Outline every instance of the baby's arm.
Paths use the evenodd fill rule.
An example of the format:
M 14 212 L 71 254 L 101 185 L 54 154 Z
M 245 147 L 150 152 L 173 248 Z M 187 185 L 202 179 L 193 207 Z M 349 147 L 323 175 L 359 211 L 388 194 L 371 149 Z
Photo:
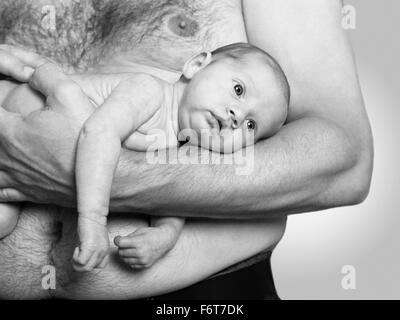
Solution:
M 106 227 L 112 181 L 119 158 L 122 142 L 153 115 L 160 106 L 163 100 L 163 88 L 160 80 L 144 74 L 137 74 L 128 79 L 122 80 L 115 88 L 111 94 L 86 122 L 81 132 L 78 144 L 76 167 L 76 177 L 78 197 L 78 210 L 79 214 L 78 227 L 78 233 L 80 240 L 80 247 L 75 250 L 73 259 L 75 270 L 80 271 L 89 271 L 96 267 L 101 267 L 105 265 L 109 244 L 108 233 Z

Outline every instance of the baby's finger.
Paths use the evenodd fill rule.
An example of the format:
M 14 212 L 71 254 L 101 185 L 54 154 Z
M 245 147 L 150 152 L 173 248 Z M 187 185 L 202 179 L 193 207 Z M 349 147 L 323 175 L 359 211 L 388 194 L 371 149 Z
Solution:
M 79 251 L 77 257 L 74 259 L 75 263 L 82 266 L 87 265 L 93 253 L 93 250 L 91 250 L 79 248 Z
M 99 264 L 97 267 L 97 268 L 102 269 L 103 269 L 108 265 L 109 259 L 108 254 Z
M 77 262 L 77 260 L 79 256 L 79 250 L 78 248 L 76 249 L 75 250 L 74 255 L 72 260 L 72 264 L 73 268 L 76 272 L 85 272 L 85 265 L 80 264 L 82 263 Z M 76 250 L 78 249 L 78 251 Z
M 76 264 L 73 260 L 72 264 L 73 268 L 76 272 L 86 272 L 85 266 L 83 266 L 79 264 Z
M 76 247 L 73 254 L 73 260 L 74 262 L 78 261 L 79 253 L 80 252 L 79 247 Z
M 88 262 L 85 266 L 85 270 L 87 271 L 91 271 L 95 268 L 100 264 L 102 260 L 101 258 L 101 254 L 97 253 L 98 252 L 93 252 L 93 253 Z

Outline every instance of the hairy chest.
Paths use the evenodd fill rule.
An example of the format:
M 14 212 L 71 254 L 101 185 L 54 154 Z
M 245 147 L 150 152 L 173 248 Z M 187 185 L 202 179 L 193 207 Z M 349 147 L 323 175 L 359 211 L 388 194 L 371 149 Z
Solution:
M 20 0 L 3 0 L 0 4 L 0 42 L 18 44 L 35 50 L 59 62 L 76 70 L 84 70 L 95 65 L 121 59 L 130 59 L 137 63 L 145 63 L 174 69 L 178 69 L 188 57 L 203 49 L 210 50 L 225 44 L 246 40 L 240 0 L 222 0 L 218 1 L 208 0 L 40 0 L 36 1 Z

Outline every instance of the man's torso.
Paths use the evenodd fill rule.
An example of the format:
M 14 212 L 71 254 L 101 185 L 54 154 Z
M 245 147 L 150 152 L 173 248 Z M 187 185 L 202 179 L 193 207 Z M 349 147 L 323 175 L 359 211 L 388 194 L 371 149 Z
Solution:
M 66 66 L 81 70 L 94 67 L 100 64 L 118 63 L 121 59 L 126 60 L 127 53 L 136 63 L 149 64 L 168 69 L 179 70 L 188 57 L 204 49 L 212 50 L 222 45 L 240 41 L 246 41 L 243 19 L 239 0 L 223 0 L 219 1 L 207 0 L 192 1 L 188 0 L 139 0 L 133 1 L 121 0 L 41 0 L 37 1 L 17 0 L 7 0 L 0 5 L 0 42 L 20 45 L 30 48 Z

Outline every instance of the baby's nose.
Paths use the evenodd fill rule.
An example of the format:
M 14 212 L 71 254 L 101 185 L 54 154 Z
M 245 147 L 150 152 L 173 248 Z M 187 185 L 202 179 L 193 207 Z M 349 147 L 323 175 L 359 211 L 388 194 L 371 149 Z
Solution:
M 228 110 L 232 124 L 232 128 L 236 129 L 240 127 L 243 123 L 245 119 L 246 115 L 243 111 L 242 113 L 239 109 L 232 108 L 232 107 L 228 109 Z

